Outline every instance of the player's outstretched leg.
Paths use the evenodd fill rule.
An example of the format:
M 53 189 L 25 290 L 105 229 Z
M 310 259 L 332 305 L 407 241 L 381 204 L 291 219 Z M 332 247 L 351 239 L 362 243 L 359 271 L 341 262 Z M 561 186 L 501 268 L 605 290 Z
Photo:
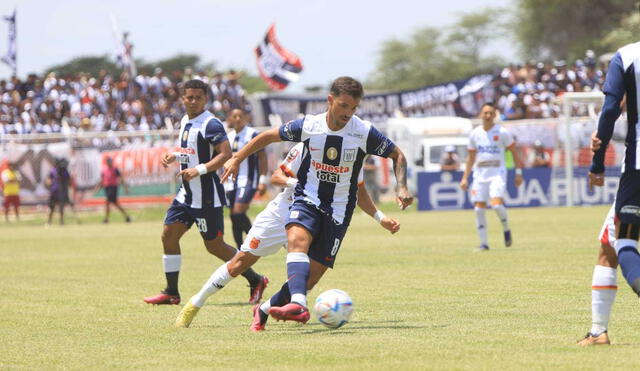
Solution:
M 290 320 L 298 322 L 305 323 L 309 320 L 310 316 L 306 304 L 307 281 L 309 276 L 310 268 L 309 258 L 307 254 L 302 252 L 290 252 L 287 256 L 287 271 L 289 279 L 288 284 L 291 295 L 291 302 L 283 306 L 272 306 L 269 310 L 269 314 L 277 320 Z
M 178 327 L 188 328 L 200 309 L 209 297 L 221 289 L 234 278 L 229 274 L 228 263 L 224 263 L 213 273 L 197 294 L 192 297 L 183 308 L 176 319 L 175 326 Z
M 488 242 L 488 238 L 486 216 L 486 209 L 485 205 L 476 205 L 474 208 L 476 224 L 477 233 L 480 240 L 480 245 L 476 249 L 476 251 L 485 251 L 489 250 Z
M 617 269 L 601 265 L 596 265 L 593 272 L 592 285 L 592 326 L 590 330 L 584 338 L 578 342 L 578 345 L 584 346 L 593 345 L 608 345 L 610 342 L 607 331 L 611 310 L 617 291 Z

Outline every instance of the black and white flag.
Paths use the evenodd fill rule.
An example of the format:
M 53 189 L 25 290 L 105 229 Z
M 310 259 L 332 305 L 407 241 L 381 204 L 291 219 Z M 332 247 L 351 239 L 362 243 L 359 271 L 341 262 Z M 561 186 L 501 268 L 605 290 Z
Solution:
M 16 13 L 15 9 L 11 16 L 4 16 L 3 19 L 9 23 L 8 42 L 8 46 L 7 53 L 2 57 L 2 61 L 11 67 L 15 76 L 17 69 L 17 61 L 16 52 L 17 48 L 16 25 Z

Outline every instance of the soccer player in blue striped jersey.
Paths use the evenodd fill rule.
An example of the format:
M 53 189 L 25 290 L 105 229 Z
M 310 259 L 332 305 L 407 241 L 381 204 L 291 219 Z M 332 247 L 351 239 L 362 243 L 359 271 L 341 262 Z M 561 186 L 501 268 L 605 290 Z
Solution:
M 271 143 L 281 141 L 303 142 L 309 154 L 298 171 L 298 181 L 293 202 L 286 223 L 288 243 L 287 268 L 288 280 L 282 291 L 286 291 L 281 306 L 271 306 L 269 314 L 279 320 L 291 320 L 304 323 L 310 318 L 306 303 L 307 281 L 313 282 L 323 275 L 327 268 L 332 267 L 349 224 L 356 203 L 357 181 L 365 156 L 371 154 L 392 159 L 397 183 L 397 198 L 402 210 L 414 201 L 406 184 L 406 159 L 401 150 L 373 126 L 354 115 L 364 93 L 362 86 L 357 80 L 349 77 L 339 77 L 332 83 L 328 97 L 328 111 L 319 115 L 308 115 L 303 118 L 263 132 L 253 139 L 241 150 L 225 163 L 225 171 L 222 178 L 235 177 L 240 163 L 249 155 Z M 317 277 L 310 277 L 309 257 L 323 264 L 323 269 L 316 271 Z
M 221 122 L 211 113 L 204 108 L 207 100 L 208 85 L 200 80 L 191 80 L 186 82 L 182 88 L 182 100 L 187 113 L 182 119 L 179 135 L 180 146 L 177 152 L 164 154 L 161 162 L 165 167 L 177 160 L 181 169 L 177 176 L 182 180 L 181 186 L 165 217 L 162 241 L 164 251 L 163 266 L 167 283 L 166 287 L 160 294 L 144 298 L 145 302 L 152 304 L 179 304 L 178 278 L 181 265 L 181 252 L 179 241 L 186 231 L 195 223 L 203 239 L 206 249 L 212 254 L 224 261 L 230 260 L 237 251 L 223 241 L 223 207 L 225 203 L 223 187 L 216 172 L 232 154 L 230 145 Z M 243 274 L 252 286 L 258 287 L 263 277 L 250 270 Z
M 607 146 L 612 136 L 615 123 L 621 112 L 621 101 L 626 97 L 628 130 L 625 143 L 626 147 L 624 160 L 621 171 L 622 172 L 615 202 L 616 230 L 617 237 L 614 247 L 623 276 L 636 294 L 640 296 L 640 255 L 637 251 L 640 226 L 640 126 L 638 114 L 640 103 L 640 88 L 638 76 L 640 72 L 640 41 L 620 48 L 610 62 L 603 91 L 606 95 L 598 125 L 597 138 L 601 140 L 601 147 L 594 153 L 591 168 L 589 174 L 589 186 L 602 186 L 604 182 L 604 157 Z
M 268 166 L 266 153 L 262 150 L 249 156 L 240 166 L 238 175 L 234 181 L 229 179 L 224 184 L 228 202 L 231 211 L 230 215 L 234 240 L 238 249 L 242 246 L 243 240 L 243 233 L 248 233 L 252 225 L 250 220 L 246 213 L 255 194 L 263 195 L 266 191 L 266 186 L 268 179 L 266 175 Z M 237 152 L 253 138 L 258 135 L 258 131 L 247 125 L 248 119 L 248 113 L 240 109 L 233 109 L 228 116 L 227 121 L 229 128 L 232 129 L 228 134 L 229 141 L 233 152 Z

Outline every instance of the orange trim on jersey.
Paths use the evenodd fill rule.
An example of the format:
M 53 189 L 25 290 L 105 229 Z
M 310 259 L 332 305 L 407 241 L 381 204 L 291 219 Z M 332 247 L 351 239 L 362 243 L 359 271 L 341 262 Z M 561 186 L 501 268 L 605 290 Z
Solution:
M 609 285 L 605 286 L 592 286 L 592 289 L 597 290 L 617 290 L 617 285 Z
M 295 174 L 288 168 L 283 164 L 282 165 L 281 163 L 280 168 L 288 177 L 296 178 Z

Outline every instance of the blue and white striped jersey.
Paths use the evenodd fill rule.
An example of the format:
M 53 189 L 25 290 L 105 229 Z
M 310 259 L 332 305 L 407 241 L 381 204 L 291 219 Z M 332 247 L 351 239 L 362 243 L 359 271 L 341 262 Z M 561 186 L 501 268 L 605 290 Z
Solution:
M 214 146 L 228 139 L 222 124 L 213 114 L 206 110 L 202 114 L 190 120 L 186 114 L 181 121 L 179 140 L 180 144 L 178 161 L 179 159 L 181 170 L 194 167 L 199 164 L 209 162 L 216 154 Z M 210 172 L 206 174 L 188 181 L 183 181 L 175 200 L 185 205 L 198 209 L 206 207 L 220 207 L 225 205 L 224 189 L 216 172 Z
M 308 115 L 301 119 L 290 121 L 279 128 L 280 138 L 286 141 L 303 142 L 308 152 L 302 163 L 298 172 L 298 183 L 295 194 L 296 200 L 302 200 L 311 203 L 324 213 L 332 216 L 335 222 L 349 224 L 356 202 L 358 180 L 363 161 L 367 153 L 387 158 L 395 148 L 395 144 L 375 128 L 370 122 L 364 121 L 354 115 L 344 128 L 338 131 L 329 130 L 326 120 L 326 113 L 316 115 Z
M 625 157 L 623 162 L 622 171 L 640 169 L 640 124 L 638 118 L 638 113 L 640 109 L 640 42 L 629 44 L 619 49 L 610 62 L 603 91 L 606 95 L 602 113 L 600 117 L 597 136 L 602 140 L 601 149 L 594 154 L 591 173 L 600 173 L 604 171 L 604 156 L 607 145 L 613 133 L 615 123 L 621 112 L 619 105 L 626 93 L 626 98 L 628 129 L 625 142 L 626 146 Z
M 259 165 L 257 152 L 247 157 L 248 158 L 240 164 L 238 174 L 235 183 L 231 182 L 231 189 L 234 189 L 238 187 L 246 187 L 257 188 L 259 180 Z M 257 130 L 246 125 L 238 134 L 234 129 L 228 133 L 228 137 L 233 153 L 237 152 L 241 149 L 253 138 L 258 135 Z M 229 187 L 226 187 L 229 191 Z

